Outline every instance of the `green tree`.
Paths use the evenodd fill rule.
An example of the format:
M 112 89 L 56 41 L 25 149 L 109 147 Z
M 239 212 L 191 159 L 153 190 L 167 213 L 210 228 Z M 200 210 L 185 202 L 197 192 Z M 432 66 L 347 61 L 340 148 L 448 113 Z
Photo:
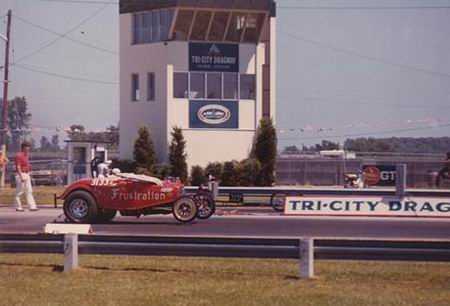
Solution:
M 181 128 L 177 127 L 174 127 L 171 134 L 172 140 L 169 149 L 169 160 L 171 168 L 170 174 L 171 176 L 180 178 L 182 182 L 186 182 L 188 174 L 187 168 L 187 164 L 186 160 L 187 154 L 185 153 L 186 143 L 183 136 Z
M 238 170 L 239 166 L 239 163 L 235 161 L 228 161 L 230 162 L 225 162 L 223 165 L 223 169 L 222 174 L 220 180 L 220 184 L 223 186 L 238 186 L 239 182 L 239 174 Z
M 117 126 L 111 125 L 103 131 L 95 132 L 88 132 L 83 125 L 79 124 L 72 124 L 67 132 L 69 139 L 73 141 L 83 141 L 102 142 L 107 143 L 110 149 L 117 149 L 119 145 L 119 127 Z
M 40 140 L 40 151 L 44 152 L 48 152 L 51 151 L 52 147 L 51 143 L 50 142 L 46 136 L 42 136 Z
M 212 175 L 214 178 L 219 179 L 221 178 L 223 170 L 223 166 L 222 163 L 218 162 L 214 162 L 208 164 L 205 169 L 205 175 L 207 176 Z
M 261 171 L 257 177 L 256 184 L 259 186 L 270 186 L 274 183 L 275 179 L 275 171 L 277 152 L 277 137 L 275 128 L 273 125 L 272 119 L 268 118 L 263 118 L 260 122 L 257 132 L 256 137 L 251 156 L 260 162 L 261 167 Z
M 56 134 L 52 136 L 51 141 L 51 146 L 53 151 L 58 152 L 60 150 L 59 141 L 59 136 L 60 135 Z
M 155 166 L 155 174 L 159 177 L 163 179 L 168 177 L 171 176 L 171 166 L 167 164 L 161 164 Z
M 301 152 L 298 148 L 297 146 L 293 145 L 289 146 L 288 146 L 284 148 L 283 153 L 284 154 L 290 154 L 294 155 L 296 154 L 300 154 Z
M 335 150 L 339 150 L 340 148 L 340 147 L 339 143 L 331 142 L 333 141 L 322 140 L 321 144 L 316 144 L 315 149 L 316 152 L 322 151 Z
M 148 174 L 152 174 L 154 171 L 155 159 L 155 155 L 153 142 L 149 131 L 147 127 L 141 127 L 138 132 L 138 137 L 135 142 L 134 147 L 134 159 L 136 163 L 136 167 L 138 172 Z
M 7 120 L 8 128 L 11 133 L 6 139 L 7 143 L 12 151 L 16 151 L 20 150 L 20 146 L 22 141 L 30 134 L 30 124 L 32 116 L 28 109 L 28 105 L 27 101 L 25 97 L 16 97 L 8 102 L 8 109 Z M 3 110 L 1 109 L 4 101 L 0 100 L 0 112 L 3 117 Z
M 114 159 L 112 160 L 111 169 L 117 168 L 121 170 L 121 172 L 128 173 L 132 173 L 136 171 L 136 165 L 135 161 L 130 160 L 126 160 Z
M 111 147 L 115 149 L 117 149 L 119 146 L 119 135 L 120 129 L 119 131 L 119 126 L 110 125 L 110 126 L 106 128 L 106 132 L 105 132 L 107 140 L 111 143 Z
M 261 171 L 261 165 L 259 161 L 255 159 L 247 159 L 242 161 L 241 161 L 238 166 L 238 170 L 239 184 L 241 186 L 252 186 L 256 185 L 259 176 Z
M 207 183 L 207 179 L 205 175 L 205 173 L 202 167 L 198 166 L 193 166 L 191 169 L 191 175 L 190 182 L 192 186 L 199 186 Z

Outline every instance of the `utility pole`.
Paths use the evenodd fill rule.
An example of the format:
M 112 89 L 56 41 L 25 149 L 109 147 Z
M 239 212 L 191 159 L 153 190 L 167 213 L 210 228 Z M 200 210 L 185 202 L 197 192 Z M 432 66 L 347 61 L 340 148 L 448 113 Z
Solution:
M 9 73 L 9 59 L 10 41 L 11 25 L 12 11 L 8 9 L 7 18 L 7 29 L 5 47 L 5 56 L 4 71 L 3 94 L 3 106 L 2 110 L 3 114 L 2 119 L 2 124 L 1 143 L 2 145 L 1 150 L 3 153 L 3 155 L 6 159 L 6 145 L 8 125 L 7 126 L 8 110 L 8 95 Z M 4 188 L 5 184 L 6 168 L 6 164 L 2 166 L 1 172 L 0 183 L 0 188 Z

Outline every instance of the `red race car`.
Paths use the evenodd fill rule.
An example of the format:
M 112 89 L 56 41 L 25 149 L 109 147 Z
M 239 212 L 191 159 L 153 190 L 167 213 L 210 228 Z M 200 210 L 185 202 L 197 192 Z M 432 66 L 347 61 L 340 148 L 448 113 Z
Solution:
M 172 213 L 177 220 L 184 223 L 190 222 L 196 218 L 207 219 L 215 212 L 215 202 L 209 191 L 200 188 L 196 195 L 184 195 L 184 185 L 179 181 L 166 180 L 162 181 L 153 177 L 133 174 L 117 173 L 106 177 L 81 180 L 70 185 L 58 199 L 64 200 L 64 214 L 69 221 L 76 223 L 86 223 L 107 222 L 112 220 L 119 211 L 122 216 L 137 216 L 159 214 L 168 214 Z

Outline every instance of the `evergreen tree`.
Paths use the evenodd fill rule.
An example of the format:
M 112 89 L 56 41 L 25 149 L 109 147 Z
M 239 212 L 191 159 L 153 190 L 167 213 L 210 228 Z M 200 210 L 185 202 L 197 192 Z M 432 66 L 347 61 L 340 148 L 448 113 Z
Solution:
M 192 186 L 199 186 L 207 183 L 207 179 L 205 175 L 205 173 L 202 167 L 198 166 L 193 166 L 191 169 L 191 177 L 190 181 Z
M 238 169 L 239 185 L 244 186 L 253 186 L 257 183 L 261 170 L 261 165 L 259 161 L 255 159 L 247 159 L 240 162 L 239 165 Z
M 172 133 L 171 132 L 172 140 L 169 149 L 169 160 L 171 168 L 170 174 L 172 177 L 176 177 L 180 178 L 182 182 L 186 182 L 188 174 L 187 171 L 187 165 L 186 158 L 187 156 L 185 152 L 186 142 L 184 139 L 181 128 L 177 127 L 174 127 Z
M 272 119 L 268 118 L 263 118 L 260 122 L 257 133 L 251 156 L 260 162 L 261 170 L 257 178 L 256 183 L 259 186 L 270 186 L 274 183 L 275 179 L 275 171 L 277 152 L 277 140 L 276 131 L 273 125 Z
M 228 161 L 230 162 L 225 162 L 223 166 L 223 171 L 220 179 L 222 187 L 223 186 L 238 186 L 239 182 L 239 178 L 238 167 L 239 167 L 238 162 L 234 161 Z
M 141 173 L 150 174 L 154 173 L 155 157 L 154 146 L 151 138 L 150 133 L 147 127 L 141 127 L 138 132 L 138 137 L 134 145 L 134 158 L 136 163 L 137 171 Z
M 160 164 L 155 167 L 155 173 L 159 178 L 164 179 L 170 176 L 172 176 L 171 173 L 171 166 L 167 164 Z

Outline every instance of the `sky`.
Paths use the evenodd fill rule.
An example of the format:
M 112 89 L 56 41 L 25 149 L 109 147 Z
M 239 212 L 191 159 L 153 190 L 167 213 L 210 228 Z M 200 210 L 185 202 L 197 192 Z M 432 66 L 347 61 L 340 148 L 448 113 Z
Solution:
M 450 19 L 450 0 L 279 0 L 277 22 L 277 125 L 280 148 L 286 145 L 310 145 L 323 139 L 342 142 L 346 137 L 396 137 L 450 136 Z M 118 80 L 119 67 L 118 42 L 118 6 L 114 5 L 62 0 L 0 0 L 0 15 L 5 15 L 8 9 L 13 9 L 12 58 L 10 96 L 26 96 L 33 116 L 34 137 L 59 133 L 64 136 L 63 129 L 74 123 L 81 123 L 91 130 L 100 130 L 119 121 Z M 0 33 L 6 33 L 5 19 L 0 19 Z M 66 35 L 62 38 L 41 28 Z M 0 57 L 4 56 L 3 45 Z M 39 73 L 43 71 L 53 75 Z

